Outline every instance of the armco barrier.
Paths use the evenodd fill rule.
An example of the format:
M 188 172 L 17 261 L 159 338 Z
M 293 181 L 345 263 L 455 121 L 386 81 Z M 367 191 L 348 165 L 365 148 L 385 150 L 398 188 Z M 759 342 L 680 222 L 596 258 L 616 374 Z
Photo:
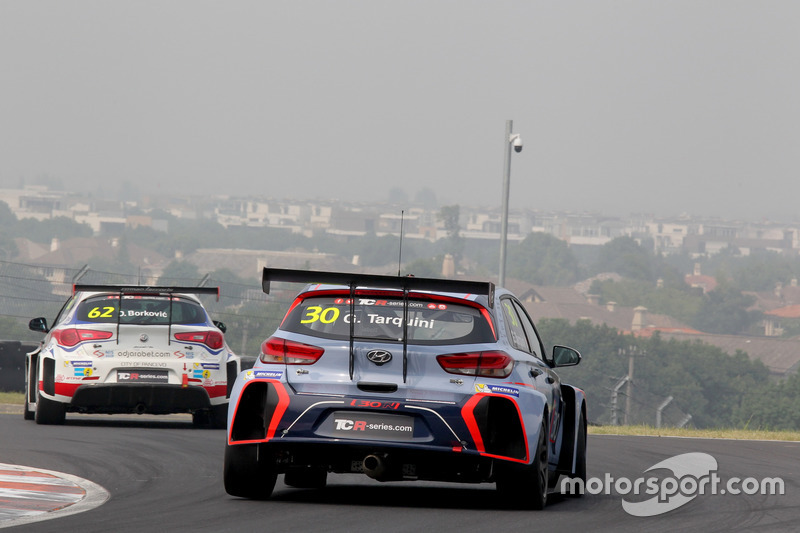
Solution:
M 0 391 L 17 392 L 24 392 L 24 382 L 25 354 L 32 351 L 38 347 L 38 342 L 26 342 L 7 340 L 0 340 Z

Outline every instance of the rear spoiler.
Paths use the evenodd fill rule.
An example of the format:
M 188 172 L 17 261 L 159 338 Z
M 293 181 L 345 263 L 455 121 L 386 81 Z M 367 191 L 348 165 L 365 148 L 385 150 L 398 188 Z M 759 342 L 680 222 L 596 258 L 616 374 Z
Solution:
M 73 294 L 79 292 L 114 292 L 120 294 L 120 308 L 122 305 L 122 295 L 162 295 L 170 296 L 177 293 L 192 294 L 214 294 L 219 302 L 219 287 L 178 287 L 111 285 L 101 285 L 73 284 Z M 170 307 L 167 337 L 168 335 L 168 344 L 171 344 L 172 310 L 173 299 L 170 297 L 169 303 Z M 119 344 L 119 331 L 120 327 L 121 313 L 117 313 L 117 332 L 116 336 L 117 344 Z
M 273 268 L 265 267 L 263 271 L 262 290 L 269 295 L 271 282 L 317 283 L 321 284 L 342 285 L 349 287 L 350 295 L 351 316 L 354 312 L 355 296 L 357 287 L 379 289 L 398 289 L 403 291 L 404 308 L 403 327 L 403 383 L 407 380 L 408 354 L 408 299 L 410 291 L 430 291 L 465 294 L 487 295 L 489 307 L 493 305 L 495 286 L 490 282 L 482 282 L 412 277 L 346 273 Z M 350 321 L 350 332 L 349 347 L 350 355 L 349 368 L 350 380 L 354 375 L 354 321 Z
M 491 282 L 484 282 L 444 279 L 349 273 L 272 268 L 266 267 L 263 269 L 262 286 L 263 292 L 269 294 L 271 282 L 315 283 L 347 286 L 353 289 L 358 287 L 365 288 L 397 289 L 405 291 L 430 291 L 454 293 L 484 295 L 488 297 L 488 306 L 493 307 L 495 285 Z
M 73 287 L 73 294 L 80 291 L 89 292 L 116 292 L 120 294 L 141 294 L 168 295 L 176 293 L 201 294 L 214 294 L 219 302 L 220 287 L 178 287 L 156 286 L 105 285 L 75 284 Z

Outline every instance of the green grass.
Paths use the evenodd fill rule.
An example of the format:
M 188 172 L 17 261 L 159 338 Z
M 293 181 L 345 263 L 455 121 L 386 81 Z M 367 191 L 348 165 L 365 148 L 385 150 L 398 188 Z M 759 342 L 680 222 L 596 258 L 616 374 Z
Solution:
M 20 392 L 4 392 L 0 391 L 0 403 L 11 404 L 17 404 L 22 405 L 24 402 L 24 393 Z
M 800 441 L 800 431 L 779 431 L 732 429 L 704 429 L 682 428 L 657 428 L 649 426 L 589 426 L 588 431 L 589 435 L 612 435 L 680 437 L 705 438 L 733 439 L 742 440 L 767 440 Z

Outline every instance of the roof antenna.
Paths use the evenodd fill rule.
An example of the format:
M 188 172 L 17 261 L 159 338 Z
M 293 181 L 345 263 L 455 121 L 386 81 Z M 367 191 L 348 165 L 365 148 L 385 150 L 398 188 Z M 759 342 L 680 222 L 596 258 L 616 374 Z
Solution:
M 401 273 L 402 248 L 403 236 L 404 210 L 401 210 L 401 216 L 400 239 L 399 251 L 398 266 L 398 277 L 400 277 Z

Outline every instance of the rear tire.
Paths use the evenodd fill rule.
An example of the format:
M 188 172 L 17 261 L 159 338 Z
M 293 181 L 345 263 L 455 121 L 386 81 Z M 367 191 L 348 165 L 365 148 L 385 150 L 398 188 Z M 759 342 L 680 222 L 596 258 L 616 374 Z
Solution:
M 228 408 L 228 404 L 226 403 L 216 406 L 212 406 L 210 414 L 210 427 L 213 429 L 227 429 Z
M 30 409 L 28 398 L 28 393 L 26 389 L 25 397 L 23 413 L 24 420 L 35 420 L 35 412 Z
M 498 476 L 497 483 L 497 489 L 506 501 L 516 508 L 540 510 L 546 506 L 549 472 L 549 455 L 546 423 L 541 425 L 533 462 L 529 465 L 521 465 L 509 463 L 504 465 Z
M 49 425 L 60 425 L 64 424 L 66 416 L 66 408 L 65 404 L 45 398 L 39 393 L 36 404 L 34 417 L 36 424 Z
M 226 445 L 224 460 L 223 478 L 226 492 L 233 496 L 254 499 L 268 499 L 271 495 L 277 479 L 277 474 L 273 457 L 267 453 L 259 457 L 258 445 Z

